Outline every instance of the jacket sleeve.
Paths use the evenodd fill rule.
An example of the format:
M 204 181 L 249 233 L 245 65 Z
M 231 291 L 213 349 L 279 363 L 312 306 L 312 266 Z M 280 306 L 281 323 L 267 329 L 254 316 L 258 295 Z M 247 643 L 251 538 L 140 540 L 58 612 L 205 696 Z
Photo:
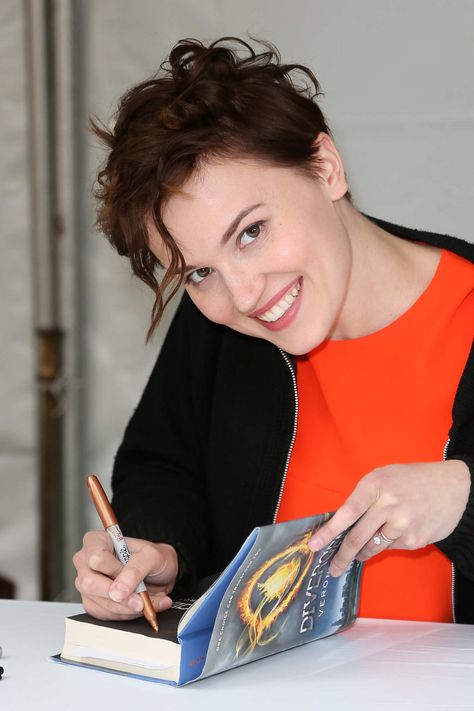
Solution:
M 156 542 L 170 543 L 177 550 L 179 561 L 179 572 L 174 594 L 184 597 L 191 594 L 198 578 L 208 574 L 209 559 L 212 536 L 206 491 L 206 458 L 210 411 L 213 388 L 213 373 L 219 345 L 219 327 L 203 318 L 185 294 L 175 315 L 157 361 L 138 405 L 127 427 L 115 460 L 112 479 L 113 504 L 124 534 Z
M 459 454 L 448 457 L 451 459 L 458 459 L 465 462 L 470 470 L 471 482 L 470 491 L 467 505 L 462 517 L 455 529 L 450 535 L 436 544 L 452 561 L 456 567 L 469 579 L 474 581 L 474 456 Z
M 471 484 L 467 505 L 462 517 L 455 529 L 448 537 L 436 544 L 452 560 L 457 569 L 469 579 L 474 582 L 474 342 L 469 358 L 461 379 L 453 408 L 453 424 L 450 434 L 450 444 L 448 448 L 447 458 L 463 460 L 470 470 Z

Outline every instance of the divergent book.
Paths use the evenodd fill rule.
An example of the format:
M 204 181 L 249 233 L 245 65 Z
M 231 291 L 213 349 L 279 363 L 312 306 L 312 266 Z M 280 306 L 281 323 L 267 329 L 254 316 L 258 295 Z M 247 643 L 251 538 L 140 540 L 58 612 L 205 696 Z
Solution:
M 207 591 L 194 602 L 175 602 L 171 609 L 159 615 L 160 630 L 156 634 L 143 618 L 129 622 L 103 622 L 85 614 L 67 618 L 64 647 L 56 659 L 65 662 L 180 686 L 342 631 L 356 620 L 359 600 L 361 563 L 354 561 L 340 577 L 331 577 L 328 571 L 331 560 L 342 543 L 345 533 L 341 534 L 323 549 L 312 553 L 308 546 L 309 539 L 332 514 L 323 514 L 255 528 L 232 561 Z

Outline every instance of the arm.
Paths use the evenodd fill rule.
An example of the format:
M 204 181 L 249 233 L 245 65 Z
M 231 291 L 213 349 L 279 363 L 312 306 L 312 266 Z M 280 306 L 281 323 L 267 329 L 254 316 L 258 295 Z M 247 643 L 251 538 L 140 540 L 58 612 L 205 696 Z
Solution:
M 156 364 L 138 406 L 129 423 L 115 461 L 112 481 L 113 493 L 113 506 L 125 535 L 172 545 L 179 554 L 178 594 L 190 594 L 198 577 L 207 574 L 211 537 L 206 485 L 206 467 L 209 421 L 212 402 L 214 375 L 221 329 L 208 321 L 199 313 L 185 295 L 177 311 Z
M 142 605 L 141 598 L 133 592 L 140 581 L 145 580 L 156 610 L 162 611 L 171 605 L 170 592 L 178 596 L 187 596 L 193 593 L 197 579 L 207 574 L 211 537 L 206 484 L 207 436 L 220 329 L 204 319 L 185 296 L 176 314 L 157 362 L 138 406 L 130 421 L 116 458 L 113 475 L 114 508 L 132 554 L 129 562 L 124 568 L 115 558 L 109 538 L 104 532 L 90 532 L 85 535 L 82 549 L 73 557 L 77 571 L 76 586 L 82 595 L 84 606 L 89 613 L 102 619 L 128 619 L 141 613 Z
M 450 433 L 450 440 L 446 458 L 462 460 L 469 469 L 471 481 L 469 496 L 465 510 L 458 524 L 449 536 L 437 542 L 438 547 L 452 560 L 456 567 L 470 580 L 474 582 L 474 487 L 473 482 L 474 478 L 474 342 L 465 368 L 459 384 L 452 412 L 453 424 Z

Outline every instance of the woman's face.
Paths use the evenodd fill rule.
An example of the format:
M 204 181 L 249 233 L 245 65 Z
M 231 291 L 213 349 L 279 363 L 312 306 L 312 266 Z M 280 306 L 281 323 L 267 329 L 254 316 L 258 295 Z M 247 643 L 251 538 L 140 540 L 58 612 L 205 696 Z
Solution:
M 184 193 L 173 195 L 164 207 L 163 220 L 181 251 L 186 263 L 185 287 L 196 306 L 210 320 L 245 334 L 267 340 L 295 356 L 306 353 L 334 334 L 347 293 L 351 268 L 351 249 L 348 235 L 338 214 L 336 203 L 346 190 L 338 184 L 343 178 L 332 175 L 333 166 L 329 165 L 326 179 L 321 181 L 294 170 L 257 162 L 228 160 L 206 165 L 183 186 Z M 169 262 L 165 247 L 156 231 L 150 230 L 150 247 L 165 267 Z

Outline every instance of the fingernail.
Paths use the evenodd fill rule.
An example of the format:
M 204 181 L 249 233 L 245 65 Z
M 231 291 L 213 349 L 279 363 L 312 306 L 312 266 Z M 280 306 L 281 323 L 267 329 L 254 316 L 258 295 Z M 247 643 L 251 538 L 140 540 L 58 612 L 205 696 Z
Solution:
M 158 612 L 163 611 L 169 608 L 171 601 L 169 597 L 167 596 L 163 596 L 165 597 L 160 598 L 158 602 L 157 603 L 157 610 Z
M 128 606 L 135 612 L 141 612 L 143 609 L 143 603 L 140 597 L 136 596 L 132 596 L 129 600 L 128 602 Z
M 308 547 L 309 547 L 311 551 L 316 551 L 322 548 L 323 544 L 320 538 L 316 537 L 312 537 L 308 543 Z
M 342 572 L 342 571 L 338 566 L 333 563 L 331 563 L 328 570 L 329 574 L 333 577 L 339 577 Z
M 109 595 L 112 600 L 116 602 L 120 602 L 124 600 L 129 594 L 128 589 L 123 584 L 119 583 L 113 583 L 110 588 Z

